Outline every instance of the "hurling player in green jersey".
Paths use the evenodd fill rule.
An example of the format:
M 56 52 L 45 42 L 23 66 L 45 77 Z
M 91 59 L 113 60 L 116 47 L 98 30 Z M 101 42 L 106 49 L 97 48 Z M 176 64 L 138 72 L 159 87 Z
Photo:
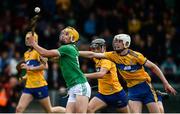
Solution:
M 28 40 L 31 45 L 41 56 L 48 57 L 59 57 L 59 64 L 64 78 L 69 91 L 68 92 L 69 96 L 68 101 L 66 108 L 66 112 L 69 113 L 86 113 L 87 111 L 88 104 L 91 93 L 91 89 L 88 83 L 86 78 L 82 72 L 79 66 L 79 62 L 78 58 L 79 54 L 78 50 L 74 44 L 79 39 L 79 35 L 77 31 L 74 28 L 70 27 L 66 27 L 66 28 L 62 30 L 60 35 L 59 37 L 59 41 L 60 41 L 62 45 L 57 49 L 48 50 L 41 47 L 33 40 L 33 37 L 29 38 Z

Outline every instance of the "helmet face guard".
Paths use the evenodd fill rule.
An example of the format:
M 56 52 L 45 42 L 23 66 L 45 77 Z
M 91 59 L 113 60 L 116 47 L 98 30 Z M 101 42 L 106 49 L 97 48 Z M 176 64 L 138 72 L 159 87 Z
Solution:
M 60 42 L 66 44 L 65 41 L 67 38 L 70 39 L 70 42 L 73 43 L 78 41 L 79 39 L 79 33 L 72 27 L 67 27 L 61 31 L 59 38 Z
M 100 48 L 100 45 L 98 44 L 91 44 L 90 47 L 90 49 L 95 49 Z
M 77 42 L 79 39 L 79 33 L 76 31 L 77 30 L 72 27 L 66 27 L 64 30 L 68 32 L 70 36 L 71 40 L 71 42 Z
M 90 50 L 93 50 L 91 51 L 96 50 L 101 50 L 102 52 L 102 48 L 106 46 L 105 44 L 105 40 L 103 39 L 99 39 L 101 38 L 97 39 L 96 39 L 91 42 L 90 46 Z
M 113 47 L 115 51 L 119 51 L 120 52 L 129 47 L 131 42 L 131 39 L 129 35 L 125 34 L 119 34 L 115 36 L 113 40 Z M 119 47 L 118 42 L 119 42 L 122 41 L 124 48 L 120 48 L 120 45 Z
M 27 32 L 25 38 L 25 45 L 28 46 L 29 46 L 29 41 L 28 43 L 27 39 L 32 36 L 32 32 L 30 31 L 31 32 Z M 33 36 L 35 37 L 33 37 L 35 41 L 36 42 L 38 43 L 38 37 L 37 33 L 34 32 Z

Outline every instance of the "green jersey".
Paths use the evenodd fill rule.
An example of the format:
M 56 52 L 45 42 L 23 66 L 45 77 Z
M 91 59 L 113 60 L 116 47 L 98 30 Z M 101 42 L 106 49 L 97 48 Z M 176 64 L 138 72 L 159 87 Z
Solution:
M 78 59 L 79 53 L 77 47 L 73 44 L 68 44 L 66 45 L 62 45 L 62 46 L 58 48 L 58 50 L 60 54 L 60 58 L 59 63 L 61 70 L 63 76 L 67 86 L 69 88 L 75 85 L 87 82 L 87 80 L 83 73 L 82 72 L 79 65 L 79 61 Z

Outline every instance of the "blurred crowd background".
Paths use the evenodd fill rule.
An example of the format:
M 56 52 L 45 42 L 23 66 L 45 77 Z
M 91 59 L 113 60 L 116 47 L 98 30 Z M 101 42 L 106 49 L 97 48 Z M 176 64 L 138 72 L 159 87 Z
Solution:
M 24 43 L 24 38 L 27 31 L 29 19 L 35 15 L 34 8 L 37 6 L 41 8 L 40 19 L 38 23 L 36 31 L 39 36 L 39 44 L 47 49 L 58 48 L 58 40 L 60 32 L 65 26 L 73 26 L 80 32 L 80 40 L 77 44 L 80 50 L 89 50 L 89 45 L 92 40 L 97 37 L 100 37 L 106 40 L 107 48 L 108 52 L 112 50 L 112 42 L 114 35 L 121 33 L 126 33 L 131 35 L 132 40 L 131 49 L 141 52 L 149 59 L 157 64 L 161 69 L 170 83 L 175 84 L 180 83 L 180 47 L 179 43 L 180 33 L 180 15 L 178 6 L 180 2 L 179 0 L 1 0 L 0 7 L 0 112 L 13 112 L 19 98 L 23 85 L 22 83 L 19 83 L 16 77 L 17 73 L 16 66 L 19 61 L 23 59 L 23 54 L 27 49 Z M 49 64 L 49 68 L 46 72 L 45 76 L 49 84 L 49 90 L 64 90 L 65 84 L 60 71 L 58 64 L 50 61 Z M 94 64 L 91 60 L 80 58 L 81 68 L 83 72 L 94 72 Z M 152 72 L 148 71 L 152 77 L 153 83 L 160 83 L 160 81 Z M 91 85 L 95 85 L 98 83 L 94 80 L 90 80 Z

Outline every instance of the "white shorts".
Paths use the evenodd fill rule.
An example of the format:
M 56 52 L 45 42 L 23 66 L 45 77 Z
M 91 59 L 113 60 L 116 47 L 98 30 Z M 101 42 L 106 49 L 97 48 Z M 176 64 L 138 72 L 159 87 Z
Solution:
M 68 102 L 76 102 L 76 95 L 80 95 L 89 97 L 90 99 L 91 93 L 91 88 L 88 82 L 84 82 L 86 83 L 78 84 L 70 88 L 68 92 L 69 95 Z

